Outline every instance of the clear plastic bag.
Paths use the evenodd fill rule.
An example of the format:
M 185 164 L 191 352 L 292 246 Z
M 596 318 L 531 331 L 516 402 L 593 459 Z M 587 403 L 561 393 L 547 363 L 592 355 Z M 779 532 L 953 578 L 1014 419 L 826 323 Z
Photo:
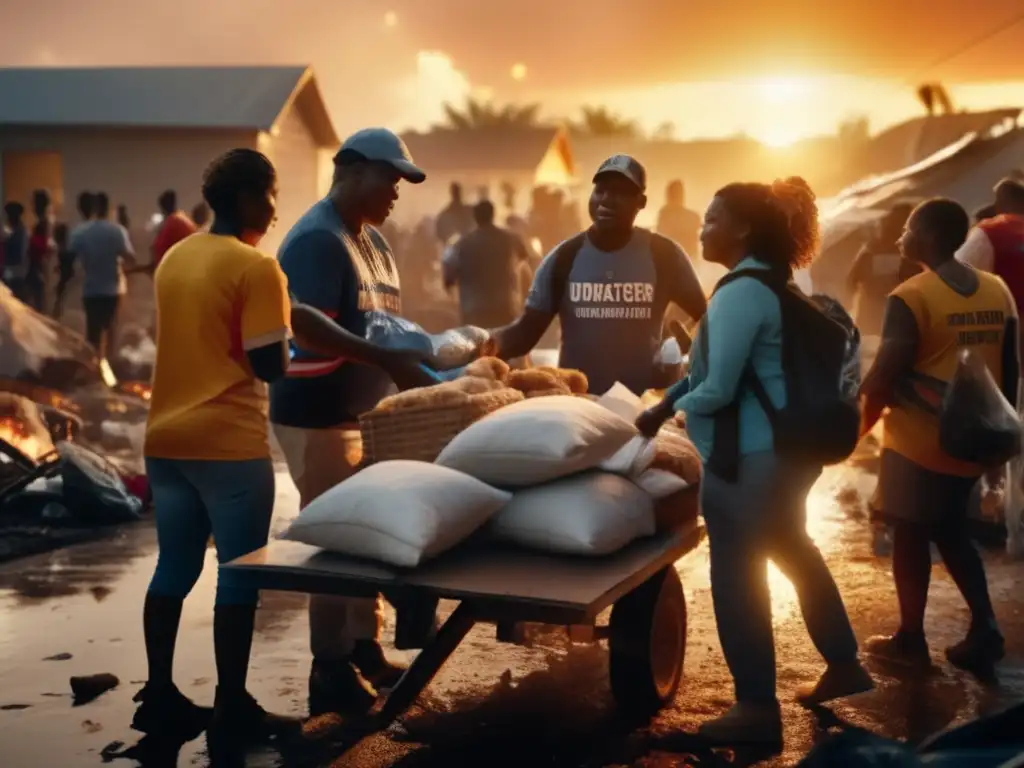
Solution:
M 430 367 L 438 371 L 448 371 L 466 366 L 477 357 L 480 348 L 490 337 L 488 331 L 474 326 L 464 326 L 436 334 L 430 334 L 415 322 L 384 312 L 376 311 L 369 314 L 365 337 L 372 344 L 389 349 L 420 351 Z
M 970 349 L 965 349 L 958 355 L 958 366 L 943 398 L 939 418 L 939 441 L 944 452 L 957 459 L 978 464 L 988 468 L 999 466 L 1020 455 L 1022 446 L 1021 421 L 1014 406 L 1008 402 L 982 359 Z
M 1003 515 L 1007 533 L 1006 549 L 1008 554 L 1015 558 L 1024 557 L 1024 453 L 1013 458 L 1009 463 L 1004 495 Z M 1024 419 L 1024 382 L 1018 385 L 1018 417 Z

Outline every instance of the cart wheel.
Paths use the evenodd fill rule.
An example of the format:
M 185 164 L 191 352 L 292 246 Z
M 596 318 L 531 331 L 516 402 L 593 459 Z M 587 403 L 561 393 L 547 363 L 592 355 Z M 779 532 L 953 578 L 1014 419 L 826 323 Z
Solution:
M 680 579 L 674 568 L 670 567 L 660 572 L 615 603 L 610 620 L 610 679 L 613 696 L 622 710 L 638 717 L 650 718 L 672 700 L 681 682 L 687 631 L 686 603 Z

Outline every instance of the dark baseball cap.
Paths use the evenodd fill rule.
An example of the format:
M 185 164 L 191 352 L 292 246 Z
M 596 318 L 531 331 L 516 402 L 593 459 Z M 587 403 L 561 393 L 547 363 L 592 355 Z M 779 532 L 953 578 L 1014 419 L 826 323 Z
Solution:
M 593 180 L 596 184 L 597 178 L 605 174 L 615 173 L 624 176 L 637 186 L 641 192 L 645 191 L 647 178 L 645 169 L 641 163 L 631 156 L 623 154 L 618 154 L 610 157 L 602 163 L 595 174 Z
M 343 152 L 354 152 L 372 161 L 384 162 L 395 168 L 407 182 L 418 184 L 426 180 L 426 174 L 414 163 L 407 146 L 397 134 L 385 128 L 367 128 L 353 134 L 345 140 L 335 158 L 336 162 Z

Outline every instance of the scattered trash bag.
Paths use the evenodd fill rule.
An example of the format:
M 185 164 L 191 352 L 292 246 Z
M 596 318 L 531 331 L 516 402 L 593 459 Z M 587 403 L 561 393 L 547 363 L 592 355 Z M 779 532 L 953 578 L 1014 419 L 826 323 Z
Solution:
M 998 748 L 981 748 L 969 750 L 957 750 L 929 753 L 921 756 L 920 764 L 929 768 L 1016 768 L 1021 764 L 1015 760 L 1019 755 L 1018 750 Z
M 76 443 L 62 442 L 56 446 L 61 460 L 60 472 L 63 482 L 63 501 L 76 520 L 95 525 L 108 525 L 132 521 L 140 519 L 143 505 L 142 501 L 127 490 L 117 470 L 99 455 Z
M 996 467 L 1021 454 L 1022 444 L 1021 422 L 1016 410 L 1007 400 L 981 358 L 970 349 L 965 349 L 958 355 L 958 366 L 943 398 L 939 414 L 939 438 L 942 449 L 954 458 L 988 467 Z
M 1024 704 L 1018 704 L 994 714 L 978 718 L 933 735 L 920 744 L 917 751 L 921 754 L 954 750 L 970 750 L 984 748 L 1013 748 L 1024 751 Z
M 472 326 L 464 326 L 436 334 L 427 333 L 421 326 L 409 320 L 381 311 L 369 313 L 365 337 L 371 343 L 384 348 L 420 351 L 424 355 L 426 363 L 435 371 L 445 371 L 466 366 L 477 357 L 481 346 L 490 336 L 486 330 Z
M 869 732 L 857 729 L 844 731 L 819 743 L 797 764 L 797 768 L 919 768 L 923 763 L 914 750 L 900 742 L 875 735 Z
M 1007 533 L 1006 550 L 1009 555 L 1016 558 L 1024 557 L 1024 453 L 1012 459 L 1009 464 L 1004 493 L 1003 518 Z M 1018 417 L 1024 421 L 1024 381 L 1018 386 Z

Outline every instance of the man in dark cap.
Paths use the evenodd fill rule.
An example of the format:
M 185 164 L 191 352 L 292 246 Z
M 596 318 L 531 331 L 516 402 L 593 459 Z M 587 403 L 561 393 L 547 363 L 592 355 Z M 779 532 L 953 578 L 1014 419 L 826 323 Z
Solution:
M 271 385 L 270 419 L 304 506 L 354 473 L 363 455 L 357 415 L 374 407 L 398 379 L 405 386 L 432 383 L 418 367 L 419 355 L 381 349 L 364 340 L 371 311 L 401 311 L 398 273 L 391 248 L 377 228 L 385 222 L 399 196 L 399 182 L 422 183 L 426 176 L 414 163 L 402 139 L 384 128 L 359 130 L 345 141 L 334 159 L 335 170 L 330 192 L 298 221 L 283 240 L 278 257 L 295 301 L 318 309 L 337 323 L 350 341 L 342 356 L 328 359 L 292 344 L 292 360 L 286 377 Z M 357 713 L 369 709 L 375 699 L 358 675 L 380 688 L 394 685 L 403 669 L 386 661 L 379 640 L 380 619 L 379 600 L 313 596 L 310 605 L 310 629 L 313 666 L 310 678 L 310 713 L 336 712 Z
M 554 318 L 560 317 L 562 330 L 560 366 L 582 370 L 589 379 L 591 392 L 602 394 L 619 381 L 637 394 L 659 385 L 655 358 L 662 340 L 663 319 L 669 303 L 675 303 L 694 321 L 704 316 L 707 301 L 690 259 L 674 241 L 635 226 L 636 217 L 646 205 L 646 171 L 636 159 L 626 155 L 614 155 L 602 163 L 594 177 L 594 188 L 588 204 L 592 227 L 555 247 L 538 268 L 523 314 L 511 324 L 493 332 L 493 347 L 505 360 L 525 355 L 535 346 Z

